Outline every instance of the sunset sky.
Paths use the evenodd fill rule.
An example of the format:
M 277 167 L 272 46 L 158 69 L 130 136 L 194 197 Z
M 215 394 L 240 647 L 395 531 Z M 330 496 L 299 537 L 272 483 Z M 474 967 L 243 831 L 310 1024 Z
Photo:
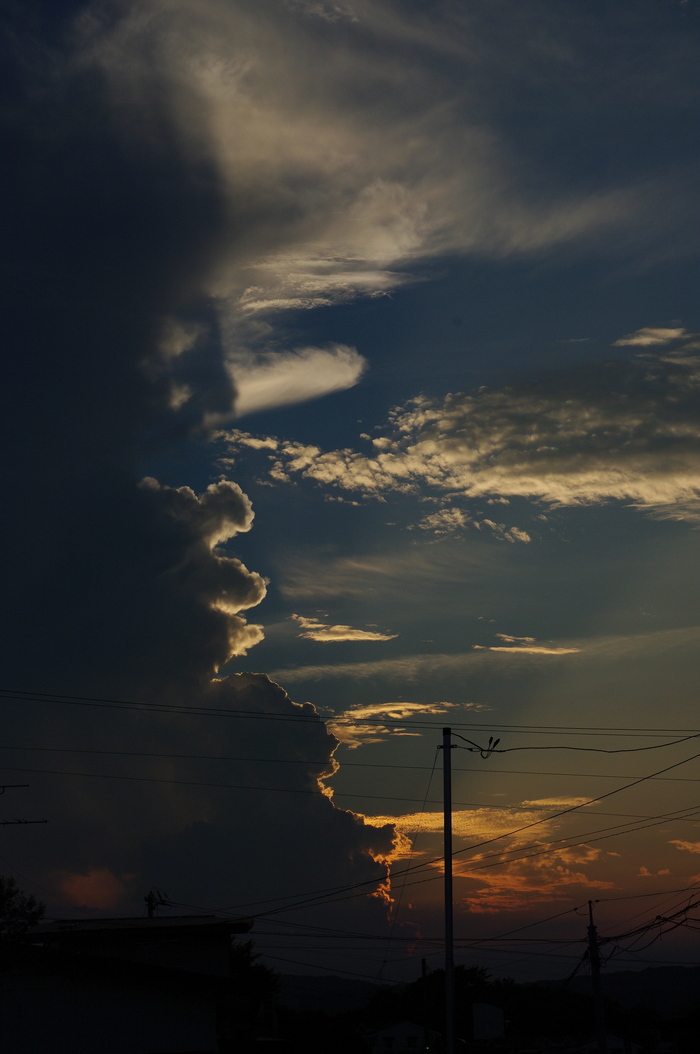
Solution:
M 125 0 L 7 3 L 3 17 L 3 405 L 3 782 L 31 786 L 4 791 L 2 819 L 48 819 L 48 824 L 5 827 L 0 868 L 47 903 L 50 917 L 142 914 L 149 888 L 164 890 L 178 913 L 215 910 L 256 916 L 254 939 L 275 969 L 399 980 L 441 963 L 441 727 L 481 746 L 499 736 L 499 752 L 485 758 L 454 739 L 457 960 L 521 978 L 567 976 L 583 953 L 589 898 L 604 936 L 621 935 L 700 896 L 699 548 L 700 540 L 700 122 L 700 0 Z M 612 943 L 609 969 L 700 960 L 696 931 L 685 927 L 653 943 L 653 933 Z

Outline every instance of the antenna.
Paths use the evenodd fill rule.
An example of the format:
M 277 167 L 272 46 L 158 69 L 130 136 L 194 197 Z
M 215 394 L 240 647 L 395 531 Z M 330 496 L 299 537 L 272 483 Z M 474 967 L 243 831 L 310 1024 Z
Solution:
M 45 824 L 49 821 L 45 819 L 37 820 L 13 819 L 15 820 L 6 820 L 0 821 L 0 826 L 36 824 Z M 30 786 L 29 784 L 13 784 L 11 785 L 0 785 L 0 795 L 4 794 L 7 789 L 22 788 L 26 788 Z
M 154 917 L 157 908 L 162 906 L 167 907 L 171 906 L 171 902 L 168 896 L 162 890 L 152 887 L 148 894 L 144 898 L 147 905 L 147 911 L 149 919 Z

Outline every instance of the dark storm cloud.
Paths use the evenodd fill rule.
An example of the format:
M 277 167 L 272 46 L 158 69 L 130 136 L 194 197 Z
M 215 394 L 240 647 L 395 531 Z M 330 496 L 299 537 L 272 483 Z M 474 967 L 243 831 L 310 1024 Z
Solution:
M 64 813 L 60 824 L 52 823 L 51 837 L 56 846 L 33 866 L 44 885 L 56 885 L 62 894 L 59 908 L 119 908 L 132 903 L 150 884 L 165 889 L 172 899 L 186 904 L 243 911 L 275 907 L 259 901 L 292 899 L 315 890 L 366 881 L 368 895 L 384 882 L 397 839 L 393 826 L 365 824 L 363 817 L 336 807 L 324 787 L 338 765 L 332 758 L 338 742 L 310 704 L 296 705 L 282 688 L 263 675 L 241 673 L 208 683 L 197 692 L 173 690 L 168 700 L 215 710 L 219 716 L 141 716 L 136 724 L 114 715 L 100 718 L 103 742 L 107 735 L 109 747 L 159 752 L 159 759 L 133 757 L 128 764 L 106 756 L 101 764 L 84 754 L 45 767 L 128 775 L 132 783 L 85 777 L 54 781 Z M 369 927 L 386 919 L 382 900 L 370 895 L 350 902 Z M 34 774 L 33 785 L 42 786 L 48 778 Z M 111 890 L 113 904 L 104 904 L 105 890 Z M 334 908 L 336 921 L 347 905 Z
M 97 70 L 80 64 L 51 37 L 41 37 L 41 7 L 20 19 L 5 51 L 16 64 L 5 117 L 5 146 L 2 175 L 6 238 L 2 322 L 6 379 L 3 404 L 6 554 L 11 554 L 4 638 L 15 665 L 7 674 L 15 685 L 44 683 L 49 668 L 52 685 L 111 680 L 119 654 L 119 685 L 136 687 L 149 649 L 165 642 L 176 652 L 178 635 L 189 634 L 198 603 L 158 604 L 147 587 L 181 559 L 170 523 L 165 543 L 159 535 L 166 518 L 151 495 L 137 488 L 139 459 L 169 438 L 200 423 L 205 413 L 229 407 L 234 393 L 214 339 L 206 349 L 191 349 L 182 373 L 197 376 L 197 410 L 172 411 L 169 381 L 143 367 L 157 352 L 167 317 L 196 307 L 201 275 L 215 252 L 223 204 L 211 164 L 186 161 L 155 92 L 142 105 L 150 117 L 148 135 L 124 135 L 125 112 L 116 109 Z M 227 633 L 223 619 L 200 610 L 206 622 L 207 666 Z M 150 598 L 139 614 L 139 596 Z
M 310 707 L 300 708 L 266 678 L 247 675 L 211 682 L 219 665 L 261 639 L 261 627 L 246 624 L 238 613 L 261 602 L 266 584 L 225 546 L 253 523 L 250 502 L 235 483 L 215 482 L 200 493 L 144 476 L 142 464 L 232 412 L 235 391 L 209 294 L 212 270 L 249 254 L 256 223 L 274 230 L 276 205 L 269 193 L 261 210 L 253 192 L 232 197 L 202 140 L 194 150 L 172 113 L 186 105 L 190 127 L 208 124 L 196 89 L 179 94 L 160 69 L 144 60 L 154 41 L 142 24 L 137 86 L 110 49 L 123 17 L 148 14 L 144 6 L 84 6 L 77 21 L 57 19 L 49 7 L 18 8 L 4 38 L 6 88 L 1 179 L 6 240 L 0 332 L 3 342 L 3 550 L 5 566 L 2 636 L 5 687 L 278 712 L 291 720 L 221 728 L 206 721 L 174 715 L 155 727 L 141 713 L 7 706 L 5 729 L 26 746 L 131 750 L 148 745 L 153 753 L 193 753 L 292 758 L 282 774 L 263 765 L 227 782 L 283 788 L 232 798 L 166 781 L 207 782 L 207 772 L 185 760 L 153 760 L 127 770 L 135 783 L 37 774 L 32 777 L 51 824 L 28 852 L 27 871 L 56 892 L 55 906 L 129 910 L 146 880 L 168 885 L 172 896 L 199 901 L 251 899 L 256 891 L 279 895 L 315 884 L 384 880 L 394 829 L 377 829 L 333 805 L 316 778 L 334 769 L 330 757 L 336 742 Z M 51 770 L 87 771 L 58 757 Z M 117 773 L 98 758 L 97 774 Z
M 7 687 L 108 695 L 193 706 L 190 715 L 7 704 L 5 730 L 21 747 L 151 750 L 152 761 L 111 758 L 94 777 L 66 775 L 89 766 L 56 762 L 30 777 L 50 822 L 26 851 L 26 873 L 62 893 L 65 906 L 130 911 L 152 881 L 176 899 L 210 906 L 358 881 L 381 882 L 395 837 L 391 824 L 378 828 L 334 806 L 318 784 L 334 746 L 322 722 L 264 678 L 251 675 L 211 682 L 222 662 L 260 637 L 237 613 L 259 602 L 265 584 L 225 546 L 250 526 L 250 506 L 234 484 L 199 485 L 200 495 L 143 465 L 167 461 L 173 447 L 233 414 L 238 370 L 249 409 L 279 404 L 286 377 L 305 398 L 354 384 L 365 365 L 358 350 L 338 343 L 289 351 L 269 323 L 275 312 L 348 302 L 357 295 L 382 295 L 405 280 L 414 261 L 456 252 L 498 258 L 576 247 L 644 244 L 650 217 L 661 217 L 651 233 L 675 248 L 679 212 L 687 229 L 688 175 L 644 183 L 614 174 L 573 188 L 550 174 L 551 147 L 540 150 L 519 181 L 521 149 L 493 130 L 518 125 L 490 114 L 488 83 L 512 62 L 507 48 L 481 48 L 450 5 L 448 26 L 407 16 L 405 4 L 286 5 L 260 0 L 55 4 L 14 5 L 2 27 L 4 144 L 0 162 L 5 241 L 0 338 L 3 342 L 3 553 L 5 558 L 2 639 Z M 275 758 L 291 763 L 287 777 L 269 761 L 246 762 L 245 773 L 170 755 L 193 754 Z M 466 69 L 482 87 L 453 103 L 453 88 Z M 246 720 L 203 715 L 206 706 L 248 709 Z M 669 222 L 663 220 L 669 185 L 678 188 Z M 226 791 L 170 781 L 241 784 Z M 347 19 L 324 18 L 340 6 Z
M 170 874 L 177 876 L 188 897 L 200 895 L 201 881 L 185 863 L 205 853 L 215 867 L 207 882 L 209 897 L 236 897 L 238 906 L 272 897 L 328 888 L 351 881 L 382 881 L 387 875 L 386 861 L 395 849 L 396 833 L 390 824 L 379 828 L 365 823 L 360 816 L 335 808 L 331 800 L 319 790 L 319 781 L 332 774 L 338 764 L 331 759 L 338 742 L 308 703 L 301 707 L 291 701 L 283 689 L 263 675 L 239 674 L 209 685 L 203 698 L 207 705 L 265 712 L 288 720 L 237 721 L 235 735 L 236 750 L 246 755 L 285 759 L 287 764 L 252 764 L 238 770 L 237 780 L 250 786 L 232 797 L 224 791 L 210 798 L 208 815 L 146 849 L 145 867 L 152 876 Z M 367 920 L 382 918 L 380 903 L 370 897 L 366 913 Z M 251 837 L 251 816 L 258 828 L 257 837 Z M 292 716 L 302 716 L 307 720 L 295 725 Z

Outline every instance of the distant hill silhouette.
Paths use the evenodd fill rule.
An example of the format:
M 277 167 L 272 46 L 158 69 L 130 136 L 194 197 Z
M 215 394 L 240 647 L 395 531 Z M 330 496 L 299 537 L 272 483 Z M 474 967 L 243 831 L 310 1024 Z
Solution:
M 613 971 L 602 975 L 603 990 L 606 997 L 626 1009 L 641 1007 L 655 1011 L 664 1016 L 678 1017 L 700 1010 L 700 966 L 658 966 L 636 971 Z M 330 1014 L 341 1014 L 364 1005 L 382 985 L 330 975 L 287 975 L 280 975 L 279 1001 L 285 1006 L 298 1011 L 324 1012 Z M 575 978 L 565 987 L 569 990 L 585 996 L 590 995 L 590 979 L 584 975 Z M 541 986 L 557 988 L 563 983 L 559 979 L 537 982 Z
M 700 967 L 660 966 L 636 971 L 603 972 L 601 979 L 604 996 L 627 1009 L 642 1007 L 653 1010 L 665 1016 L 682 1016 L 700 1008 Z M 583 995 L 590 993 L 591 985 L 589 977 L 575 977 L 566 987 Z M 538 983 L 551 987 L 559 987 L 562 981 L 545 981 Z
M 283 1005 L 297 1011 L 324 1012 L 331 1015 L 344 1013 L 364 1005 L 381 986 L 367 981 L 348 979 L 330 975 L 298 975 L 284 974 L 279 977 L 278 1001 Z

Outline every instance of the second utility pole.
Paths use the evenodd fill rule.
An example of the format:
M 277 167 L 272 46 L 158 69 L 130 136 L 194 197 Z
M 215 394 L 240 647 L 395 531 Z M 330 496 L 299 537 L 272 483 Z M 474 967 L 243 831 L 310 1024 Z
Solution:
M 451 737 L 451 728 L 443 728 L 443 778 L 444 824 L 444 903 L 445 925 L 445 1054 L 455 1054 L 454 974 L 453 917 L 453 907 L 452 868 L 453 864 L 452 843 Z
M 608 1054 L 607 1037 L 601 986 L 600 971 L 600 958 L 597 931 L 593 918 L 593 902 L 589 900 L 588 952 L 591 971 L 595 1020 L 599 1054 Z

